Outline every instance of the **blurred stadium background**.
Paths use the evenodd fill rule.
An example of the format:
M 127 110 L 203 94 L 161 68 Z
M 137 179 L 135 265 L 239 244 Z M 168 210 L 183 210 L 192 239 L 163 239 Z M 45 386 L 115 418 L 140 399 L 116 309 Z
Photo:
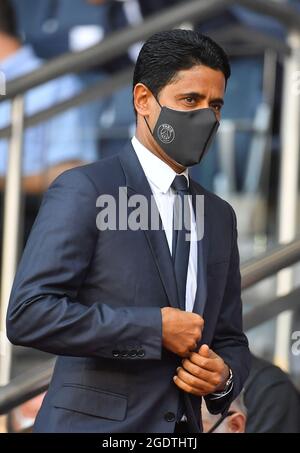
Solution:
M 54 360 L 50 355 L 24 348 L 11 346 L 5 336 L 5 317 L 9 294 L 18 261 L 36 215 L 44 191 L 56 175 L 68 168 L 108 156 L 120 151 L 134 132 L 135 125 L 130 84 L 134 62 L 143 41 L 156 31 L 179 27 L 197 29 L 210 36 L 225 48 L 231 59 L 232 75 L 227 90 L 222 122 L 215 145 L 200 166 L 192 170 L 193 177 L 206 187 L 230 202 L 237 211 L 242 270 L 244 318 L 252 352 L 276 364 L 289 373 L 296 386 L 300 387 L 300 310 L 300 228 L 299 165 L 300 141 L 300 0 L 12 0 L 16 21 L 3 8 L 0 0 L 0 137 L 1 265 L 0 412 L 3 416 L 1 430 L 19 431 L 30 429 L 40 397 L 23 411 L 17 407 L 46 390 Z M 6 34 L 16 39 L 9 41 Z

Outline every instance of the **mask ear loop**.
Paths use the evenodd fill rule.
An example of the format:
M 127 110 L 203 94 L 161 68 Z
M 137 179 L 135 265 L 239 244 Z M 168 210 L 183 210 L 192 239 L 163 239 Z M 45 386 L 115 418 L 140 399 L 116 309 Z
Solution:
M 146 124 L 151 135 L 153 136 L 153 132 L 152 132 L 148 122 L 146 119 L 146 117 L 143 117 Z
M 142 117 L 144 118 L 144 122 L 145 121 L 151 135 L 153 136 L 153 132 L 152 132 L 148 122 L 146 119 L 146 117 Z M 153 92 L 152 94 L 153 96 L 156 101 L 162 110 L 162 107 L 158 99 L 159 98 L 155 98 L 157 97 L 153 95 Z

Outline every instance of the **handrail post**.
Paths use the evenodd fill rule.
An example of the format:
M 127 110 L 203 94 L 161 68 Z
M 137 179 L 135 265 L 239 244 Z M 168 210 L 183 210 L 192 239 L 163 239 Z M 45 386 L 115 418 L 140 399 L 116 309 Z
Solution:
M 0 331 L 1 336 L 0 351 L 0 385 L 4 385 L 8 383 L 10 378 L 11 354 L 11 345 L 6 336 L 6 315 L 10 293 L 18 262 L 19 254 L 19 241 L 20 235 L 21 201 L 22 156 L 24 129 L 24 97 L 21 95 L 14 98 L 12 102 L 11 109 L 12 133 L 10 143 L 4 202 L 3 229 L 3 247 L 2 258 L 1 281 Z
M 297 31 L 291 31 L 288 37 L 288 42 L 291 49 L 291 54 L 287 58 L 285 65 L 281 132 L 282 142 L 279 203 L 279 242 L 285 244 L 291 241 L 296 237 L 297 229 L 297 207 L 299 176 L 300 128 L 299 130 L 300 118 L 300 93 L 296 93 L 296 87 L 293 86 L 295 76 L 300 69 L 300 33 L 298 29 Z M 276 335 L 274 353 L 274 362 L 288 372 L 289 366 L 290 339 L 292 323 L 292 311 L 286 311 L 278 316 L 276 324 Z M 285 269 L 278 274 L 277 287 L 277 296 L 283 296 L 290 292 L 293 287 L 293 273 L 292 269 Z

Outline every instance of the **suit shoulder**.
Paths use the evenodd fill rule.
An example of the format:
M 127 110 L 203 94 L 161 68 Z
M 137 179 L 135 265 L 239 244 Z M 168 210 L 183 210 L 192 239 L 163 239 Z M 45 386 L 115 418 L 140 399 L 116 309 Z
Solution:
M 233 208 L 230 203 L 225 200 L 219 196 L 210 191 L 206 189 L 198 183 L 196 181 L 192 180 L 192 182 L 198 192 L 206 197 L 211 208 L 216 210 L 222 213 L 227 212 L 225 213 L 230 213 L 231 216 L 235 217 L 235 213 Z
M 112 155 L 114 156 L 104 158 L 100 160 L 84 165 L 66 171 L 69 172 L 77 171 L 86 176 L 94 180 L 99 178 L 100 174 L 102 177 L 114 171 L 118 170 L 120 166 L 119 159 L 118 155 Z
M 109 185 L 114 182 L 119 181 L 121 176 L 123 175 L 118 156 L 115 155 L 110 157 L 102 159 L 98 161 L 84 165 L 72 168 L 63 172 L 53 181 L 52 185 L 58 183 L 68 184 L 69 183 L 76 183 L 86 187 L 93 186 L 96 191 L 101 190 L 101 187 Z

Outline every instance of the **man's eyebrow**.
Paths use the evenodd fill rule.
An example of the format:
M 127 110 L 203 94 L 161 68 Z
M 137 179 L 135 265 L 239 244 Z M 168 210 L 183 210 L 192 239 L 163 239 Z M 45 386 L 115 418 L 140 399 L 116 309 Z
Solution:
M 209 102 L 212 103 L 217 103 L 223 105 L 224 105 L 224 99 L 222 98 L 214 98 L 216 99 L 213 99 Z
M 198 92 L 184 92 L 179 95 L 180 96 L 193 97 L 199 99 L 204 99 L 206 96 L 205 95 Z
M 183 96 L 188 97 L 192 97 L 199 100 L 201 99 L 205 99 L 206 97 L 207 96 L 203 94 L 198 92 L 184 92 L 186 93 L 182 93 L 178 96 L 182 97 Z M 222 98 L 215 98 L 210 101 L 210 103 L 218 103 L 222 105 L 224 105 L 224 99 Z

